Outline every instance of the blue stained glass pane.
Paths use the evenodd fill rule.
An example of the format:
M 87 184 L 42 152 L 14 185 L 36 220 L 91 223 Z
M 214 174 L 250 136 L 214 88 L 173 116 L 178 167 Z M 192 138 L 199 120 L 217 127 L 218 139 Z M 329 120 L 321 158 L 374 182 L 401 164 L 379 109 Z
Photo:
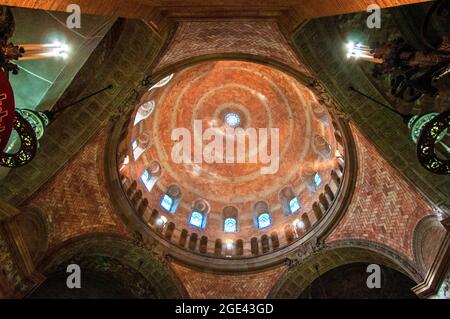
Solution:
M 240 122 L 240 118 L 238 114 L 234 113 L 227 113 L 225 117 L 225 122 L 227 126 L 234 128 L 238 126 L 239 126 Z
M 290 213 L 293 214 L 299 210 L 301 209 L 301 205 L 297 197 L 295 197 L 290 201 L 289 205 L 290 209 Z
M 190 218 L 190 224 L 196 227 L 203 228 L 204 223 L 203 222 L 204 218 L 203 214 L 193 211 Z
M 224 223 L 224 231 L 227 232 L 236 232 L 237 230 L 237 224 L 236 219 L 232 218 L 227 218 Z
M 162 199 L 160 204 L 166 211 L 171 212 L 172 212 L 173 205 L 174 201 L 169 195 L 165 194 Z
M 262 229 L 263 228 L 265 228 L 271 226 L 271 219 L 269 214 L 268 213 L 264 213 L 258 216 L 258 227 Z
M 141 175 L 141 179 L 144 184 L 147 185 L 149 183 L 150 179 L 150 175 L 147 170 L 144 170 L 143 174 Z
M 314 183 L 316 188 L 318 188 L 321 184 L 322 180 L 319 174 L 320 173 L 316 173 L 314 176 Z
M 152 176 L 147 170 L 144 170 L 143 174 L 141 175 L 141 179 L 148 191 L 152 191 L 153 187 L 155 184 L 157 180 L 157 178 L 156 176 Z

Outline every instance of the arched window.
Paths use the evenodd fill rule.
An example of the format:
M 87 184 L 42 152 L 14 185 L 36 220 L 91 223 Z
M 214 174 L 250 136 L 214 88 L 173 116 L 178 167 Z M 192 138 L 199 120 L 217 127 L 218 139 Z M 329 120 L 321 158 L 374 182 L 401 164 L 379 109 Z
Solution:
M 189 222 L 191 225 L 200 228 L 204 228 L 205 223 L 205 219 L 203 214 L 199 212 L 195 211 L 194 210 L 191 214 Z
M 327 126 L 330 124 L 330 120 L 327 113 L 326 108 L 321 104 L 317 102 L 312 102 L 311 106 L 313 113 L 317 119 L 321 122 L 326 126 Z
M 293 214 L 300 210 L 301 209 L 301 205 L 299 201 L 298 197 L 295 197 L 290 200 L 289 205 L 290 213 Z
M 164 194 L 161 200 L 161 204 L 160 202 L 161 207 L 165 209 L 166 211 L 171 212 L 173 208 L 174 202 L 173 198 L 166 194 Z
M 149 145 L 150 143 L 150 136 L 146 133 L 142 133 L 139 137 L 138 139 L 133 141 L 132 146 L 134 160 L 138 160 L 140 157 L 145 151 Z
M 306 180 L 306 185 L 307 189 L 311 192 L 316 192 L 320 187 L 322 183 L 322 179 L 319 173 L 317 172 L 313 174 L 308 176 Z
M 196 200 L 198 201 L 194 202 L 189 220 L 189 222 L 192 226 L 200 228 L 205 228 L 207 219 L 207 215 L 209 212 L 210 207 L 208 203 L 204 200 Z
M 293 187 L 286 187 L 281 190 L 281 191 L 279 195 L 280 201 L 282 208 L 286 215 L 291 215 L 297 213 L 302 207 L 302 206 L 298 197 L 294 192 L 292 188 Z
M 267 227 L 271 226 L 272 222 L 271 223 L 271 218 L 269 213 L 266 212 L 261 214 L 258 217 L 258 227 L 261 229 L 267 228 Z
M 151 191 L 156 183 L 158 177 L 154 176 L 146 169 L 141 176 L 141 180 L 144 184 L 149 192 L 150 191 Z
M 160 167 L 159 163 L 155 161 L 150 164 L 148 169 L 145 169 L 142 175 L 141 176 L 141 180 L 147 189 L 148 191 L 152 191 L 153 188 L 161 174 Z
M 229 232 L 227 233 L 233 232 L 237 232 L 238 210 L 236 207 L 232 206 L 228 206 L 223 209 L 222 214 L 222 218 L 224 222 L 223 227 L 224 232 Z
M 151 87 L 148 91 L 150 91 L 157 88 L 163 87 L 169 83 L 172 79 L 174 75 L 173 73 L 169 75 L 162 79 L 157 83 Z
M 235 218 L 226 218 L 224 222 L 224 232 L 236 232 L 237 230 L 237 222 Z
M 315 134 L 313 142 L 313 147 L 316 153 L 324 160 L 328 160 L 331 158 L 332 154 L 332 146 L 327 142 L 323 136 Z
M 268 227 L 271 226 L 272 222 L 271 217 L 269 213 L 269 208 L 266 202 L 262 201 L 258 201 L 254 206 L 254 216 L 256 224 L 256 225 L 259 229 L 263 229 Z
M 173 185 L 168 188 L 167 192 L 163 195 L 161 199 L 160 206 L 165 210 L 170 213 L 175 213 L 176 210 L 181 200 L 181 191 L 178 186 L 174 185 Z
M 322 182 L 322 180 L 319 173 L 317 171 L 314 175 L 314 183 L 316 190 L 319 188 Z
M 135 117 L 134 126 L 136 125 L 143 120 L 147 119 L 151 114 L 153 111 L 155 107 L 155 102 L 152 100 L 141 105 L 138 110 Z

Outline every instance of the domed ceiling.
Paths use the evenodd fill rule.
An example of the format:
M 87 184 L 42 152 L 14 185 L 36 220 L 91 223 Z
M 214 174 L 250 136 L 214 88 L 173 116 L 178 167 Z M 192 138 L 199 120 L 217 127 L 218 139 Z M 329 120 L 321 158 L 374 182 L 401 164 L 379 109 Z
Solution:
M 333 120 L 311 91 L 291 76 L 269 66 L 239 61 L 216 61 L 197 64 L 167 76 L 148 90 L 141 99 L 129 122 L 128 133 L 119 150 L 119 169 L 130 200 L 139 191 L 138 201 L 144 201 L 144 210 L 140 212 L 145 221 L 164 232 L 164 227 L 170 228 L 170 234 L 165 237 L 194 251 L 215 255 L 246 256 L 255 255 L 256 244 L 250 241 L 271 235 L 270 249 L 281 247 L 299 237 L 322 216 L 317 210 L 326 211 L 338 192 L 342 166 L 343 147 L 336 142 Z M 245 131 L 255 139 L 246 138 L 246 143 L 240 143 L 236 133 Z M 195 233 L 195 244 L 186 243 Z M 202 216 L 194 216 L 196 211 Z

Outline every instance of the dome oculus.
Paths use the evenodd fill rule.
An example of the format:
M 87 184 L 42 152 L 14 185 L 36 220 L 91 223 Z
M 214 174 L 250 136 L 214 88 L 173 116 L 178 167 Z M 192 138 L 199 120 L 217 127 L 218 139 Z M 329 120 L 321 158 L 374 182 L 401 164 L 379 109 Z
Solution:
M 235 128 L 239 126 L 241 121 L 240 117 L 238 114 L 234 113 L 227 113 L 225 116 L 225 123 L 228 127 Z

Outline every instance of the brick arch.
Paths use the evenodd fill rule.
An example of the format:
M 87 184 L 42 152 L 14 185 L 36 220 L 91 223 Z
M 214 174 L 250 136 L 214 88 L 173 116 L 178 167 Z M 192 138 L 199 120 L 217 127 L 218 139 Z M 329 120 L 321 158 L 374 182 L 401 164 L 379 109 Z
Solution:
M 415 260 L 421 269 L 423 274 L 426 275 L 432 264 L 435 257 L 438 252 L 440 243 L 441 243 L 446 233 L 446 230 L 435 215 L 431 215 L 423 218 L 416 226 L 414 230 L 413 241 L 413 248 Z
M 304 71 L 296 69 L 287 64 L 278 61 L 267 56 L 234 52 L 232 53 L 221 53 L 207 54 L 190 57 L 183 60 L 177 61 L 172 64 L 166 65 L 162 68 L 157 69 L 153 69 L 153 74 L 151 75 L 152 83 L 156 83 L 167 76 L 180 70 L 184 69 L 193 65 L 209 61 L 231 60 L 249 62 L 270 66 L 293 77 L 301 83 L 308 86 L 312 84 L 314 79 L 312 78 L 310 74 Z
M 173 299 L 186 298 L 187 294 L 183 285 L 173 273 L 168 266 L 166 262 L 141 245 L 139 245 L 134 241 L 113 234 L 93 233 L 69 239 L 57 247 L 50 250 L 39 266 L 39 270 L 46 275 L 57 273 L 66 269 L 67 265 L 79 262 L 83 264 L 88 259 L 87 265 L 95 258 L 103 258 L 106 260 L 113 260 L 115 264 L 121 265 L 125 268 L 128 268 L 137 273 L 145 279 L 147 284 L 152 287 L 151 296 L 155 298 L 162 298 Z
M 338 241 L 328 244 L 322 249 L 316 252 L 306 256 L 301 256 L 295 265 L 290 268 L 273 287 L 268 297 L 276 299 L 295 299 L 316 279 L 322 274 L 343 265 L 362 262 L 367 263 L 374 263 L 388 267 L 403 273 L 417 283 L 421 282 L 423 278 L 416 266 L 406 257 L 393 250 L 387 246 L 368 241 L 358 240 L 350 240 L 346 241 Z

